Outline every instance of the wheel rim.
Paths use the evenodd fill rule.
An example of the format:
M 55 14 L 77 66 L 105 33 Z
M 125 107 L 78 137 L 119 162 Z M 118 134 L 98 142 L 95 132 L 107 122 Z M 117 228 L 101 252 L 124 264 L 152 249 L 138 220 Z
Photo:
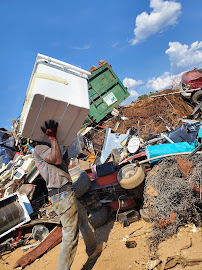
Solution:
M 130 166 L 128 167 L 123 169 L 122 173 L 122 177 L 125 178 L 129 178 L 133 176 L 136 172 L 136 168 L 132 167 L 134 166 Z

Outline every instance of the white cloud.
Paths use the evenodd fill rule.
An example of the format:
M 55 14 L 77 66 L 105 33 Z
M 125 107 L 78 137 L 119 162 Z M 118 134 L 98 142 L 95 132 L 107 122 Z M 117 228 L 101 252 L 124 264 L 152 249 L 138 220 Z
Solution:
M 76 50 L 86 50 L 90 49 L 90 46 L 89 45 L 85 45 L 81 47 L 77 46 L 72 46 L 69 48 Z
M 170 64 L 173 71 L 174 72 L 178 72 L 184 70 L 184 68 L 188 69 L 196 67 L 202 67 L 202 40 L 201 42 L 195 41 L 195 42 L 191 44 L 190 49 L 188 45 L 184 44 L 184 45 L 178 42 L 169 42 L 169 49 L 167 49 L 165 53 L 169 55 Z
M 139 95 L 135 90 L 131 90 L 130 92 L 130 96 L 133 97 L 137 98 Z
M 53 47 L 57 47 L 56 48 L 61 47 L 61 45 L 62 45 L 60 41 L 53 41 L 53 43 L 52 41 L 50 45 Z
M 132 96 L 134 101 L 134 98 L 137 99 L 139 95 L 137 91 L 134 90 L 134 87 L 139 85 L 143 84 L 143 81 L 141 80 L 137 80 L 130 78 L 125 78 L 123 81 L 123 85 L 128 88 L 128 90 L 130 94 L 130 100 Z
M 181 78 L 182 73 L 175 75 L 171 75 L 170 72 L 165 72 L 164 74 L 159 77 L 155 78 L 155 77 L 148 81 L 146 85 L 146 87 L 150 89 L 151 90 L 159 91 L 162 90 L 169 88 L 172 86 L 177 87 L 175 86 L 179 86 L 179 85 Z
M 166 30 L 168 26 L 175 25 L 177 22 L 178 16 L 180 15 L 181 11 L 181 4 L 177 2 L 173 1 L 154 0 L 150 0 L 150 6 L 153 10 L 149 15 L 147 12 L 143 12 L 136 17 L 136 26 L 134 30 L 135 38 L 130 41 L 131 45 L 134 45 L 140 42 L 145 40 L 150 36 L 162 31 Z
M 142 80 L 138 80 L 138 81 L 131 78 L 125 78 L 123 81 L 124 86 L 128 88 L 132 88 L 138 85 L 143 84 L 143 81 Z
M 112 44 L 112 48 L 115 48 L 119 46 L 120 42 L 116 42 Z

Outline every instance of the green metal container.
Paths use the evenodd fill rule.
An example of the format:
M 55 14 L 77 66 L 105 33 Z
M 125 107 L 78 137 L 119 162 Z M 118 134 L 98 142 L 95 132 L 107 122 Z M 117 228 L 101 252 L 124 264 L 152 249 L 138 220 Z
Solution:
M 107 62 L 103 65 L 102 65 L 92 72 L 89 81 L 88 86 L 89 90 L 90 110 L 89 114 L 84 123 L 84 125 L 88 125 L 92 123 L 92 122 L 97 123 L 101 120 L 124 100 L 130 95 L 126 88 L 125 88 L 112 69 L 110 65 Z

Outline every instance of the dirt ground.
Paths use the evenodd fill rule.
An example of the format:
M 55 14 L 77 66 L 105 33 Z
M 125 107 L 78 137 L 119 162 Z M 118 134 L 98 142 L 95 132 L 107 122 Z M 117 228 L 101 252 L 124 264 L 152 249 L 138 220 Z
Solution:
M 99 242 L 104 242 L 108 243 L 101 255 L 94 264 L 89 264 L 87 261 L 87 256 L 85 252 L 85 246 L 82 238 L 80 235 L 79 243 L 75 259 L 73 264 L 71 270 L 91 270 L 89 269 L 98 270 L 117 270 L 134 269 L 141 270 L 146 269 L 146 262 L 150 259 L 148 246 L 147 243 L 147 239 L 150 234 L 150 224 L 142 220 L 132 223 L 129 227 L 124 227 L 118 222 L 115 223 L 111 220 L 102 227 L 97 229 L 95 232 L 96 237 Z M 166 258 L 170 256 L 179 255 L 182 248 L 181 255 L 188 259 L 202 258 L 202 228 L 197 228 L 192 225 L 186 227 L 180 228 L 178 234 L 160 244 L 158 252 L 159 259 L 165 262 Z M 47 270 L 55 270 L 57 266 L 57 262 L 60 249 L 60 244 L 53 249 L 31 264 L 24 269 L 33 270 L 40 269 Z M 23 252 L 20 247 L 11 253 L 3 255 L 0 261 L 0 270 L 9 270 L 13 269 L 13 266 L 18 259 L 29 251 Z M 126 248 L 125 241 L 127 240 L 127 236 L 134 232 L 135 236 L 130 238 L 130 240 L 136 240 L 137 246 L 133 248 Z M 199 265 L 191 266 L 186 266 L 185 270 L 197 270 L 202 269 L 202 261 Z M 180 264 L 171 269 L 177 270 L 184 269 Z M 190 241 L 192 241 L 191 247 L 187 248 L 190 244 Z

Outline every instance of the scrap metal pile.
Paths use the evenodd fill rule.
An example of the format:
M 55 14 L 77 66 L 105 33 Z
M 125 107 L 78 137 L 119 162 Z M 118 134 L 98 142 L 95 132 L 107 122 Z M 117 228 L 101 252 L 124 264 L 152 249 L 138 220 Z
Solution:
M 73 184 L 73 188 L 78 199 L 85 207 L 89 215 L 89 219 L 94 229 L 102 226 L 112 214 L 116 213 L 116 218 L 126 226 L 142 218 L 152 223 L 152 235 L 149 239 L 150 248 L 153 252 L 157 251 L 160 242 L 176 233 L 179 227 L 191 223 L 201 226 L 201 200 L 202 156 L 201 152 L 194 154 L 195 149 L 201 145 L 202 130 L 201 125 L 201 109 L 200 105 L 192 114 L 193 108 L 189 105 L 177 94 L 141 100 L 127 106 L 119 107 L 119 113 L 109 117 L 98 123 L 94 123 L 89 127 L 80 130 L 68 150 L 70 161 L 69 169 Z M 24 267 L 41 255 L 54 246 L 50 240 L 52 236 L 56 237 L 54 243 L 61 243 L 61 228 L 57 226 L 59 222 L 59 218 L 55 216 L 51 206 L 48 202 L 48 193 L 44 182 L 35 165 L 32 153 L 27 142 L 23 137 L 20 141 L 18 136 L 10 160 L 7 159 L 0 172 L 0 197 L 12 196 L 13 192 L 17 191 L 21 194 L 26 194 L 33 209 L 29 220 L 24 222 L 29 224 L 20 225 L 16 222 L 14 227 L 9 227 L 9 238 L 13 232 L 14 236 L 25 229 L 42 222 L 46 225 L 47 220 L 51 220 L 50 227 L 55 229 L 46 238 L 45 242 L 41 242 L 30 255 L 17 262 L 16 266 Z M 181 152 L 192 153 L 192 157 L 186 159 L 187 155 L 180 156 Z M 164 90 L 162 94 L 172 92 L 172 90 Z M 12 141 L 16 139 L 14 130 Z M 7 232 L 2 231 L 4 239 Z M 0 253 L 4 249 L 0 245 Z M 2 149 L 6 146 L 2 144 Z
M 101 226 L 112 216 L 126 227 L 142 218 L 148 221 L 152 222 L 153 234 L 150 239 L 150 248 L 156 252 L 158 243 L 177 232 L 178 227 L 191 222 L 201 226 L 201 165 L 202 131 L 201 104 L 194 109 L 183 100 L 179 93 L 173 94 L 174 90 L 169 89 L 161 92 L 161 96 L 152 97 L 124 106 L 119 106 L 130 94 L 106 61 L 100 61 L 98 67 L 92 67 L 89 72 L 44 55 L 38 54 L 31 77 L 20 118 L 13 120 L 13 132 L 0 128 L 0 254 L 11 250 L 23 244 L 27 248 L 31 238 L 41 243 L 34 243 L 34 249 L 18 260 L 14 266 L 23 268 L 62 241 L 62 228 L 58 225 L 60 221 L 49 202 L 46 184 L 35 164 L 31 141 L 49 143 L 48 137 L 42 132 L 41 127 L 45 121 L 52 120 L 59 123 L 56 137 L 61 149 L 64 159 L 69 168 L 73 189 L 76 197 L 86 209 L 91 224 L 95 229 Z M 182 153 L 193 157 L 188 161 L 178 158 Z
M 151 98 L 142 99 L 128 105 L 122 106 L 117 108 L 118 114 L 113 117 L 109 115 L 102 120 L 99 125 L 95 126 L 88 132 L 88 136 L 92 139 L 97 154 L 102 151 L 103 142 L 106 132 L 106 128 L 111 128 L 112 132 L 116 132 L 118 134 L 125 134 L 128 130 L 132 128 L 137 131 L 138 136 L 143 139 L 147 139 L 161 134 L 161 132 L 173 130 L 177 128 L 178 124 L 178 119 L 185 118 L 192 113 L 193 109 L 192 105 L 185 102 L 180 94 L 168 94 L 174 92 L 177 90 L 168 89 L 163 91 L 159 92 L 159 95 L 166 95 L 162 96 Z
M 201 203 L 200 199 L 202 194 L 200 189 L 201 181 L 202 158 L 201 154 L 194 156 L 189 160 L 182 156 L 166 158 L 158 162 L 148 174 L 145 181 L 144 200 L 144 211 L 147 211 L 150 222 L 152 222 L 152 235 L 148 240 L 152 251 L 156 252 L 158 248 L 158 244 L 162 241 L 170 237 L 177 232 L 178 228 L 186 224 L 194 224 L 197 226 L 201 226 L 201 220 L 200 211 Z
M 116 132 L 121 133 L 125 133 L 130 127 L 134 126 L 139 131 L 142 138 L 149 138 L 149 133 L 158 134 L 166 130 L 165 122 L 160 118 L 163 118 L 169 125 L 171 127 L 175 128 L 177 125 L 178 118 L 182 118 L 192 114 L 193 108 L 185 102 L 182 98 L 180 94 L 168 95 L 140 100 L 120 108 L 120 113 L 129 119 L 125 121 L 120 121 L 120 124 Z M 157 93 L 160 95 L 171 93 L 177 90 L 168 89 Z M 108 121 L 107 125 L 111 127 L 115 127 L 116 120 Z

